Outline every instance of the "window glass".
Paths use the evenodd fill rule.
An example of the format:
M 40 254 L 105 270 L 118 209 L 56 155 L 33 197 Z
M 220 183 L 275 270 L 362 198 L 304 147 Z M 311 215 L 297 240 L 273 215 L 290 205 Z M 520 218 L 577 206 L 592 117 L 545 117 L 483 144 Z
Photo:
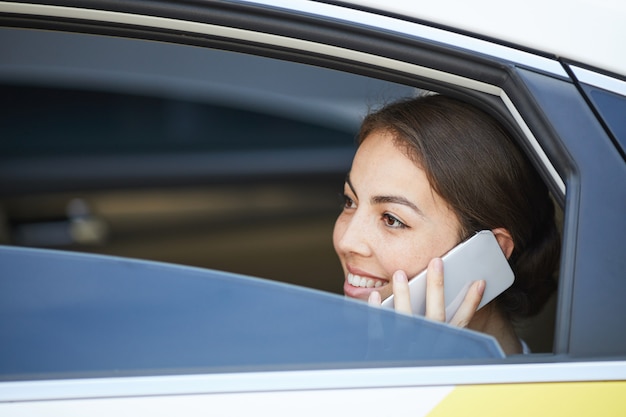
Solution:
M 40 379 L 96 376 L 157 375 L 184 373 L 394 366 L 456 360 L 483 360 L 502 357 L 502 351 L 490 337 L 445 325 L 376 308 L 338 296 L 278 283 L 202 269 L 72 253 L 0 247 L 0 333 L 4 336 L 0 348 L 0 379 Z
M 626 154 L 626 124 L 624 121 L 624 116 L 626 113 L 626 97 L 595 87 L 583 84 L 583 88 L 594 105 L 613 136 L 617 141 L 621 148 L 622 154 Z

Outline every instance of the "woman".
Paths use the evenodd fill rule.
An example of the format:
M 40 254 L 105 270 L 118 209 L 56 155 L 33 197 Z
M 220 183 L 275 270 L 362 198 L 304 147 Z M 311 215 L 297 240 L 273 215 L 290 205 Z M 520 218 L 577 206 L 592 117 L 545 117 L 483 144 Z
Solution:
M 492 231 L 515 274 L 515 282 L 507 291 L 476 312 L 486 285 L 484 281 L 474 282 L 451 323 L 495 336 L 506 354 L 521 353 L 524 349 L 512 325 L 512 319 L 533 315 L 540 310 L 556 286 L 553 277 L 559 255 L 559 238 L 554 220 L 554 208 L 547 189 L 528 161 L 502 127 L 489 115 L 465 103 L 439 95 L 430 95 L 394 103 L 366 117 L 358 135 L 359 147 L 344 186 L 345 205 L 335 224 L 333 242 L 345 274 L 344 291 L 347 296 L 364 299 L 375 305 L 393 293 L 396 310 L 410 314 L 407 279 L 428 267 L 427 284 L 426 318 L 445 321 L 443 294 L 444 274 L 440 256 L 476 231 L 487 229 Z

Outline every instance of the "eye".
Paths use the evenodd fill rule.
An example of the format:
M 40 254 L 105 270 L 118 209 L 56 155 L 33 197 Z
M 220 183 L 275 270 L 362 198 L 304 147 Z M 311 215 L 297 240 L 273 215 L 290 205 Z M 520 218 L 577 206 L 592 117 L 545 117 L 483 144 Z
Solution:
M 351 209 L 356 208 L 356 204 L 354 200 L 345 194 L 339 194 L 339 195 L 341 202 L 341 208 L 344 209 Z
M 382 218 L 386 226 L 392 228 L 403 229 L 408 227 L 407 225 L 398 219 L 394 216 L 388 213 L 384 213 L 386 214 L 383 214 Z

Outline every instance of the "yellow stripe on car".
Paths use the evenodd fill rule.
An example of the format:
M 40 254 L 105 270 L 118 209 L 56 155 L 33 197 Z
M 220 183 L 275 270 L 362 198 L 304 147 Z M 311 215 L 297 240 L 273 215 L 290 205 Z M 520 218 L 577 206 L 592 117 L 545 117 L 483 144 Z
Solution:
M 429 413 L 428 417 L 449 416 L 461 416 L 474 415 L 484 417 L 548 416 L 601 416 L 606 417 L 613 416 L 626 417 L 626 381 L 590 382 L 536 383 L 458 386 Z

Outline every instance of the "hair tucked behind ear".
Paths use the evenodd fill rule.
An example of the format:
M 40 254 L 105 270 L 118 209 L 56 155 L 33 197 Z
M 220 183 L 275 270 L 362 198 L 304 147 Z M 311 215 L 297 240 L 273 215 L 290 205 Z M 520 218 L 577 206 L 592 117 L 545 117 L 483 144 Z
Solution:
M 359 143 L 374 131 L 387 131 L 393 134 L 397 146 L 404 148 L 406 154 L 425 170 L 432 187 L 453 209 L 461 222 L 464 236 L 483 229 L 506 228 L 511 235 L 515 246 L 509 260 L 516 277 L 514 284 L 498 298 L 498 303 L 505 312 L 518 317 L 529 316 L 538 313 L 556 287 L 554 276 L 560 249 L 560 239 L 554 219 L 554 207 L 547 188 L 526 157 L 499 123 L 486 113 L 466 103 L 445 96 L 433 95 L 396 102 L 366 117 L 359 132 Z

